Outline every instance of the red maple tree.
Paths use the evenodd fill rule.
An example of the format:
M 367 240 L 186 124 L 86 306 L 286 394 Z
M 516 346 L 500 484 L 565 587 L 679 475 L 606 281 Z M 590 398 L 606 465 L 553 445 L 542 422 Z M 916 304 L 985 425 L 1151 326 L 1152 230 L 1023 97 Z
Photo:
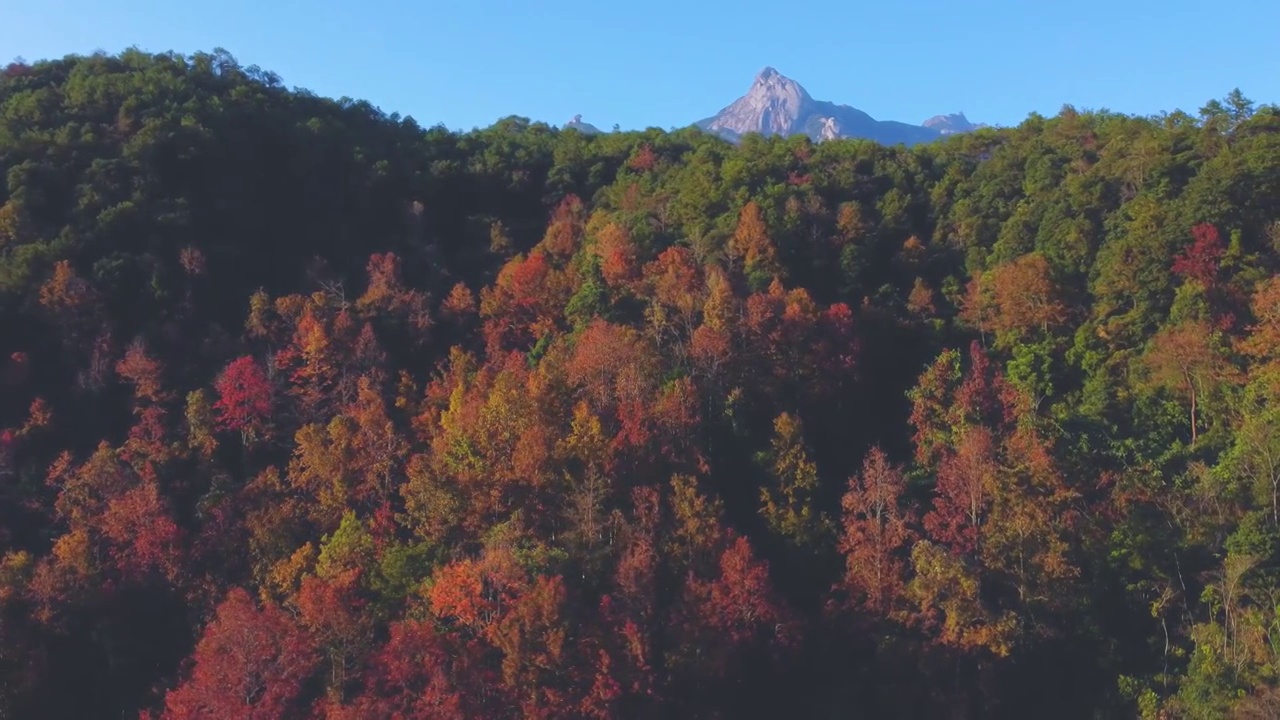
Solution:
M 258 607 L 246 591 L 238 588 L 231 591 L 217 609 L 215 617 L 206 629 L 194 652 L 192 668 L 186 680 L 166 696 L 163 720 L 193 720 L 209 718 L 241 718 L 245 720 L 275 720 L 304 717 L 304 708 L 298 707 L 304 684 L 317 668 L 319 657 L 312 641 L 282 609 L 270 604 Z
M 1171 269 L 1174 273 L 1197 281 L 1207 289 L 1214 287 L 1224 253 L 1221 237 L 1216 227 L 1208 223 L 1201 223 L 1192 228 L 1193 243 L 1176 256 Z
M 264 429 L 270 417 L 272 408 L 272 390 L 270 382 L 260 364 L 252 356 L 243 356 L 231 362 L 220 375 L 215 386 L 220 399 L 213 405 L 217 415 L 217 423 L 222 429 L 240 431 L 247 441 Z

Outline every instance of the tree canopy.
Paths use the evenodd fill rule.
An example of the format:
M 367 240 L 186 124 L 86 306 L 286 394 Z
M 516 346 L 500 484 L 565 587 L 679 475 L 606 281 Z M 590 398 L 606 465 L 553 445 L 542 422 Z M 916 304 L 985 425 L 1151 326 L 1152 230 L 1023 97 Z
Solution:
M 1280 374 L 1280 111 L 1233 93 L 1198 112 L 1145 117 L 1073 110 L 912 147 L 751 136 L 736 146 L 696 130 L 585 134 L 514 117 L 468 133 L 425 127 L 357 100 L 320 98 L 221 51 L 188 55 L 129 52 L 7 65 L 0 73 L 0 717 L 69 718 L 922 717 L 1270 717 L 1280 710 Z

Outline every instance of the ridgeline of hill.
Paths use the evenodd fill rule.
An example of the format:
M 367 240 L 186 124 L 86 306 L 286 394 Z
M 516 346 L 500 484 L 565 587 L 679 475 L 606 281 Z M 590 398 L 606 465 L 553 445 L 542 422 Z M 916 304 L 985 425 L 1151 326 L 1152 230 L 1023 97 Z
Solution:
M 1200 111 L 1149 118 L 1072 111 L 911 147 L 747 135 L 737 147 L 702 131 L 587 134 L 512 118 L 470 133 L 425 128 L 357 101 L 318 98 L 220 53 L 187 56 L 129 53 L 8 65 L 0 73 L 0 718 L 845 717 L 1271 717 L 1280 705 L 1280 112 L 1233 95 Z

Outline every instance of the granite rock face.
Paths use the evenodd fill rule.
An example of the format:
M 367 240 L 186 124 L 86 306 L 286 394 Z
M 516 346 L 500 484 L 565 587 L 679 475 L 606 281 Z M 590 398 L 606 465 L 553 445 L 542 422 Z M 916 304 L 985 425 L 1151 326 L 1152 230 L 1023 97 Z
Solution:
M 814 100 L 800 84 L 782 75 L 769 66 L 759 73 L 746 94 L 722 110 L 715 116 L 701 123 L 705 129 L 713 131 L 727 130 L 739 136 L 754 132 L 766 135 L 788 135 L 796 133 L 801 125 L 801 118 L 805 118 L 812 113 Z
M 886 145 L 903 144 L 910 145 L 935 140 L 949 132 L 962 132 L 957 122 L 955 129 L 947 125 L 947 132 L 940 128 L 890 121 L 879 121 L 868 114 L 851 106 L 816 100 L 797 82 L 783 75 L 771 67 L 766 67 L 756 77 L 746 94 L 711 117 L 696 123 L 701 128 L 735 142 L 750 133 L 786 136 L 804 134 L 817 141 L 845 138 L 866 138 Z

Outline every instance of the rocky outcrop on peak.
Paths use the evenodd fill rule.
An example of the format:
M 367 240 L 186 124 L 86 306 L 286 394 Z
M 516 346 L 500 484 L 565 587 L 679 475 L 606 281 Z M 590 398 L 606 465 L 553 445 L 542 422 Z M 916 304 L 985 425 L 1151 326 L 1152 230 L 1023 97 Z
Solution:
M 585 134 L 599 134 L 603 132 L 600 129 L 584 121 L 581 114 L 577 114 L 567 123 L 563 127 L 563 129 L 574 129 Z
M 838 139 L 843 137 L 839 124 L 834 117 L 828 117 L 821 120 L 821 127 L 818 134 L 818 140 L 821 141 Z

